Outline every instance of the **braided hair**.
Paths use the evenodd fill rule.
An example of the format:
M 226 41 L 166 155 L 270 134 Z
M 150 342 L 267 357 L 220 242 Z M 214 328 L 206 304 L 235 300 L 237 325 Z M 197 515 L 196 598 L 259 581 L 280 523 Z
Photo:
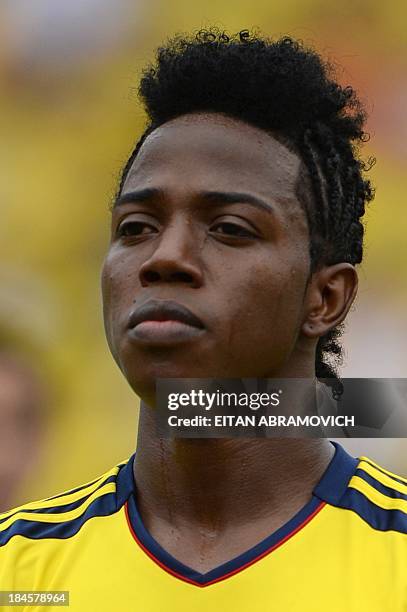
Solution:
M 178 35 L 157 50 L 156 62 L 144 70 L 139 86 L 139 94 L 148 116 L 148 124 L 122 171 L 119 187 L 120 193 L 133 162 L 147 136 L 159 126 L 176 117 L 193 112 L 216 112 L 237 118 L 271 133 L 300 156 L 302 163 L 297 182 L 297 195 L 306 212 L 310 236 L 310 275 L 320 267 L 341 262 L 356 264 L 362 261 L 364 228 L 361 221 L 367 204 L 373 197 L 373 189 L 363 173 L 375 163 L 371 157 L 366 164 L 359 156 L 359 146 L 368 139 L 363 129 L 366 114 L 352 87 L 343 87 L 335 81 L 333 67 L 301 42 L 288 37 L 272 40 L 244 30 L 231 36 L 212 27 L 188 37 Z M 330 330 L 318 340 L 315 358 L 316 377 L 331 380 L 332 390 L 339 383 L 338 368 L 342 361 L 342 349 L 339 340 L 343 332 L 343 323 Z

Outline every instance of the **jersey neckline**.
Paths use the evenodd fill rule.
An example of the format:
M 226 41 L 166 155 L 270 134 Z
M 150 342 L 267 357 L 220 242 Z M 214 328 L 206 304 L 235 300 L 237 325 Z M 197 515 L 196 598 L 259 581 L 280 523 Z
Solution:
M 165 571 L 179 579 L 199 587 L 205 587 L 226 579 L 245 569 L 267 555 L 282 545 L 308 524 L 326 504 L 337 505 L 357 467 L 359 461 L 352 457 L 337 442 L 331 442 L 335 447 L 335 453 L 329 465 L 314 489 L 310 500 L 293 517 L 277 530 L 243 553 L 205 573 L 200 573 L 179 561 L 169 553 L 153 538 L 144 525 L 137 506 L 137 495 L 133 472 L 133 465 L 135 454 L 133 454 L 126 465 L 122 468 L 119 480 L 127 493 L 122 496 L 127 498 L 125 505 L 125 511 L 129 529 L 133 538 L 146 554 Z

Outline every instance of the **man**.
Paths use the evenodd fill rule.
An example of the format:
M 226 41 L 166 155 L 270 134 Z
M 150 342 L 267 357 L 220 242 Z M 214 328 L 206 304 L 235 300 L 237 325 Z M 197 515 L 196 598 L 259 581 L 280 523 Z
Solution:
M 407 519 L 407 482 L 366 460 L 353 459 L 340 446 L 323 439 L 166 439 L 157 437 L 154 410 L 157 378 L 300 378 L 327 377 L 338 384 L 331 358 L 340 355 L 339 332 L 357 292 L 356 265 L 362 260 L 363 213 L 373 194 L 355 150 L 363 137 L 364 114 L 352 89 L 339 87 L 318 55 L 289 38 L 273 42 L 243 33 L 231 38 L 210 30 L 190 39 L 177 38 L 159 50 L 156 65 L 145 71 L 139 88 L 150 122 L 125 167 L 112 215 L 111 242 L 102 273 L 105 329 L 112 354 L 132 388 L 142 399 L 137 450 L 133 457 L 87 485 L 55 497 L 12 510 L 0 516 L 0 589 L 70 591 L 71 610 L 216 610 L 399 611 L 407 609 Z
M 0 433 L 0 512 L 10 508 L 21 485 L 27 482 L 27 478 L 32 478 L 35 470 L 42 441 L 41 432 L 45 429 L 46 391 L 38 375 L 23 355 L 7 346 L 2 346 L 0 350 L 0 420 L 1 424 Z

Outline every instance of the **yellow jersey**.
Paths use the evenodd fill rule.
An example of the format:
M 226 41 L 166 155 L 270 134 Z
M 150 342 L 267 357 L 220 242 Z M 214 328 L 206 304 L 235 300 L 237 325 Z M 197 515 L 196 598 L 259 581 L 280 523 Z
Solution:
M 74 612 L 205 612 L 209 611 L 236 612 L 328 612 L 407 612 L 407 480 L 393 474 L 364 457 L 355 460 L 336 442 L 335 455 L 305 506 L 282 527 L 242 554 L 204 574 L 199 573 L 180 562 L 164 550 L 147 531 L 138 512 L 136 491 L 133 475 L 133 456 L 90 483 L 48 499 L 21 506 L 0 515 L 0 591 L 21 591 L 18 610 L 42 612 L 43 606 L 26 595 L 41 591 L 69 591 L 69 611 Z M 51 603 L 47 609 L 61 610 L 61 604 Z M 14 606 L 6 604 L 0 610 L 15 610 Z

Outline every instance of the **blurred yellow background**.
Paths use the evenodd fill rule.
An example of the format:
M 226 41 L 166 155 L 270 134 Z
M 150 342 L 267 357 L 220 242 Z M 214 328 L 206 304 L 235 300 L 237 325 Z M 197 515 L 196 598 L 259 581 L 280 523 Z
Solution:
M 135 447 L 138 402 L 111 358 L 104 338 L 99 280 L 100 269 L 108 241 L 110 203 L 121 167 L 143 128 L 144 117 L 135 94 L 141 69 L 152 59 L 156 47 L 175 32 L 188 32 L 213 24 L 229 32 L 256 27 L 269 36 L 289 34 L 315 46 L 322 54 L 338 63 L 340 82 L 355 85 L 370 114 L 368 129 L 372 137 L 363 154 L 377 156 L 377 163 L 370 173 L 378 193 L 366 216 L 368 227 L 359 299 L 351 315 L 345 341 L 348 358 L 342 374 L 350 376 L 404 377 L 407 371 L 406 274 L 407 254 L 405 192 L 405 166 L 407 159 L 407 69 L 407 8 L 404 3 L 363 0 L 330 3 L 320 0 L 229 2 L 211 0 L 200 4 L 176 1 L 74 0 L 64 3 L 51 0 L 4 0 L 0 6 L 0 209 L 0 349 L 15 352 L 33 365 L 43 388 L 44 419 L 39 442 L 40 452 L 30 458 L 31 466 L 14 495 L 13 504 L 50 495 L 90 479 L 128 456 Z M 407 445 L 404 440 L 352 442 L 355 452 L 367 452 L 392 469 L 407 472 Z

